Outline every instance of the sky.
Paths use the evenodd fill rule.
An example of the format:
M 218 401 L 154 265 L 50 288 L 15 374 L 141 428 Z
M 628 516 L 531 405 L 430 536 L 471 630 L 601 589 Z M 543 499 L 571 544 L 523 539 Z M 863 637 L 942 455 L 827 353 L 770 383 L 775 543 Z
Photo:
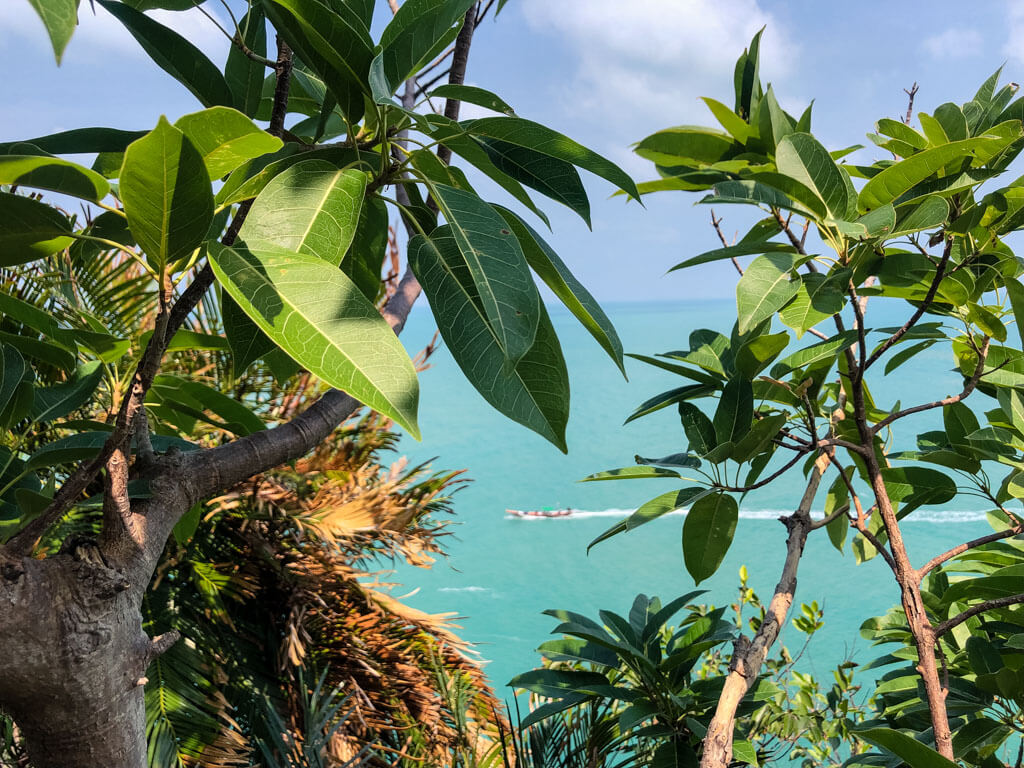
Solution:
M 522 116 L 557 129 L 617 162 L 638 181 L 654 178 L 653 166 L 632 154 L 630 146 L 655 130 L 679 124 L 717 125 L 697 97 L 710 96 L 731 105 L 733 64 L 758 28 L 767 27 L 762 42 L 762 80 L 771 82 L 783 107 L 797 115 L 814 99 L 813 133 L 831 149 L 865 143 L 876 119 L 904 115 L 908 101 L 903 89 L 919 83 L 915 108 L 930 111 L 944 101 L 966 102 L 985 78 L 1004 63 L 1004 80 L 1024 82 L 1024 0 L 982 0 L 970 6 L 949 1 L 828 3 L 810 0 L 560 0 L 508 0 L 503 12 L 477 30 L 466 81 L 498 93 Z M 23 139 L 77 127 L 106 126 L 137 130 L 152 127 L 161 113 L 173 119 L 202 107 L 191 94 L 153 64 L 131 36 L 98 5 L 94 13 L 83 0 L 79 26 L 60 67 L 56 65 L 42 25 L 26 0 L 0 0 L 0 56 L 10 64 L 0 96 L 0 141 Z M 547 240 L 600 301 L 656 301 L 733 297 L 736 277 L 728 261 L 665 275 L 673 264 L 717 245 L 707 206 L 694 205 L 701 195 L 677 192 L 646 196 L 643 206 L 610 195 L 616 190 L 593 176 L 587 182 L 593 205 L 593 230 L 556 202 L 542 201 L 553 226 Z M 150 13 L 175 28 L 220 64 L 225 60 L 229 41 L 205 16 L 196 11 Z M 719 208 L 728 238 L 753 219 L 745 210 Z M 477 188 L 495 202 L 509 203 L 503 193 L 483 182 Z M 210 0 L 203 7 L 226 25 L 228 17 L 220 3 Z M 885 154 L 873 147 L 852 157 L 865 163 Z M 387 4 L 379 0 L 382 21 Z

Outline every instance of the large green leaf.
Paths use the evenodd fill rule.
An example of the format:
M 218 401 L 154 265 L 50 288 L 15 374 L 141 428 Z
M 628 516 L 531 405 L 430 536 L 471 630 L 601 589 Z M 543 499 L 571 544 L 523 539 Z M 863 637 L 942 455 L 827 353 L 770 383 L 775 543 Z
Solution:
M 375 410 L 391 418 L 418 439 L 420 434 L 416 422 L 418 383 L 412 363 L 391 328 L 350 279 L 335 266 L 316 257 L 271 247 L 252 248 L 226 247 L 212 242 L 209 248 L 211 264 L 223 288 L 267 336 L 304 367 L 330 385 L 344 391 Z
M 714 425 L 711 420 L 695 405 L 686 401 L 681 401 L 678 407 L 681 423 L 689 444 L 688 449 L 702 456 L 711 452 L 719 443 Z
M 226 291 L 221 293 L 221 314 L 227 340 L 232 354 L 234 376 L 239 376 L 254 362 L 277 348 L 276 344 L 255 324 L 230 295 Z
M 77 24 L 78 0 L 28 0 L 44 23 L 54 51 L 58 66 Z
M 925 467 L 909 466 L 907 467 L 888 467 L 881 470 L 887 491 L 892 501 L 918 505 L 926 505 L 946 503 L 956 497 L 956 483 L 942 472 Z
M 832 158 L 827 149 L 818 142 L 812 135 L 805 133 L 794 133 L 784 137 L 779 143 L 776 152 L 776 166 L 779 172 L 794 179 L 810 189 L 823 201 L 831 218 L 839 220 L 847 220 L 855 211 L 855 207 L 850 199 L 843 174 Z
M 30 412 L 33 420 L 42 423 L 49 422 L 66 415 L 90 402 L 103 376 L 103 368 L 100 362 L 91 362 L 79 367 L 71 381 L 48 387 L 36 387 L 34 393 L 34 400 Z
M 182 131 L 202 157 L 208 171 L 210 180 L 214 181 L 226 175 L 251 159 L 276 151 L 282 147 L 282 141 L 261 129 L 242 113 L 229 107 L 218 106 L 180 117 L 173 125 Z
M 738 506 L 736 500 L 728 494 L 719 492 L 697 498 L 689 509 L 683 526 L 682 541 L 684 560 L 687 570 L 697 584 L 713 575 L 721 564 L 733 538 L 738 518 Z
M 692 266 L 727 259 L 751 255 L 758 255 L 770 253 L 796 253 L 796 248 L 790 244 L 762 240 L 756 241 L 741 242 L 734 245 L 708 251 L 688 259 L 672 267 L 669 271 L 674 271 Z
M 126 151 L 119 189 L 130 231 L 149 258 L 159 265 L 170 264 L 192 253 L 204 241 L 213 219 L 213 195 L 203 158 L 183 133 L 161 117 L 156 129 L 130 145 Z
M 365 199 L 361 209 L 352 244 L 341 262 L 341 267 L 353 280 L 368 299 L 375 302 L 381 288 L 381 274 L 389 240 L 389 217 L 387 208 L 384 202 L 378 198 Z
M 525 147 L 494 139 L 476 137 L 476 141 L 481 145 L 495 167 L 515 180 L 565 205 L 582 217 L 587 224 L 591 226 L 589 200 L 577 170 L 572 164 Z
M 954 142 L 920 152 L 888 167 L 867 181 L 859 193 L 858 207 L 863 212 L 891 203 L 918 184 L 944 168 L 952 162 L 984 150 L 989 153 L 1010 144 L 1014 139 L 979 137 Z
M 827 339 L 796 351 L 774 365 L 771 370 L 771 375 L 776 378 L 783 376 L 791 371 L 817 363 L 829 358 L 836 358 L 841 351 L 857 341 L 858 335 L 856 331 L 848 330 L 837 334 Z
M 579 283 L 564 263 L 540 235 L 515 213 L 500 206 L 494 206 L 503 217 L 516 236 L 523 250 L 527 263 L 606 351 L 624 373 L 622 345 L 611 321 L 585 287 Z
M 509 144 L 518 145 L 569 163 L 588 171 L 612 183 L 634 198 L 639 200 L 639 193 L 633 180 L 618 166 L 569 138 L 542 125 L 516 117 L 491 117 L 466 121 L 461 124 L 467 132 L 475 136 L 503 141 Z
M 449 226 L 441 226 L 428 239 L 418 234 L 409 243 L 409 261 L 429 300 L 442 335 L 454 358 L 469 380 L 485 399 L 503 414 L 543 436 L 565 452 L 566 447 L 564 434 L 569 412 L 569 380 L 558 339 L 542 304 L 538 304 L 539 316 L 533 344 L 511 369 L 495 331 L 482 307 L 475 283 Z
M 662 166 L 700 165 L 710 165 L 733 156 L 741 149 L 730 135 L 711 129 L 694 126 L 680 126 L 659 131 L 644 138 L 633 149 L 640 156 Z
M 858 737 L 880 747 L 904 761 L 909 768 L 957 768 L 957 764 L 947 759 L 931 748 L 911 736 L 892 729 L 879 727 L 864 729 L 859 729 L 854 732 Z
M 515 115 L 515 110 L 495 94 L 485 89 L 474 86 L 459 84 L 444 84 L 433 88 L 431 96 L 469 103 L 511 116 Z
M 244 53 L 238 45 L 232 45 L 229 51 L 224 73 L 226 81 L 233 95 L 235 108 L 249 117 L 254 117 L 259 109 L 261 100 L 263 83 L 266 73 L 266 66 L 261 62 L 253 59 Z M 265 14 L 261 4 L 256 3 L 249 5 L 249 10 L 238 23 L 242 36 L 242 41 L 248 49 L 257 55 L 265 57 L 267 52 Z
M 270 20 L 299 54 L 301 60 L 321 77 L 349 121 L 356 124 L 362 117 L 364 110 L 364 97 L 370 94 L 367 80 L 370 64 L 373 57 L 373 45 L 366 27 L 356 11 L 347 4 L 338 2 L 333 9 L 315 0 L 265 0 L 264 6 Z
M 12 184 L 49 190 L 98 202 L 109 193 L 109 184 L 100 174 L 76 164 L 59 158 L 34 155 L 0 155 L 0 184 Z
M 70 154 L 100 152 L 121 152 L 133 141 L 145 135 L 146 131 L 129 131 L 111 128 L 96 127 L 92 128 L 80 128 L 25 140 L 0 143 L 0 153 L 7 154 L 19 144 L 29 144 L 41 151 L 54 154 Z
M 374 96 L 378 99 L 390 97 L 406 79 L 427 63 L 440 41 L 452 35 L 475 0 L 406 0 L 383 31 L 379 43 L 380 47 L 375 66 L 384 77 Z
M 276 153 L 255 158 L 241 166 L 229 175 L 227 180 L 215 196 L 215 203 L 220 208 L 248 199 L 256 197 L 274 177 L 285 170 L 301 162 L 316 160 L 328 162 L 335 168 L 341 168 L 354 164 L 359 158 L 359 153 L 355 150 L 343 147 L 329 147 L 303 152 L 298 150 L 295 144 L 289 143 Z
M 507 360 L 513 363 L 523 357 L 533 344 L 541 306 L 540 296 L 530 276 L 526 260 L 518 240 L 499 213 L 473 193 L 440 184 L 430 185 L 436 201 L 448 224 L 449 230 L 474 289 L 475 298 L 492 330 L 493 337 Z
M 22 381 L 28 369 L 23 357 L 17 349 L 7 344 L 0 344 L 0 414 L 5 410 L 13 397 L 18 386 Z
M 617 522 L 589 543 L 587 548 L 588 552 L 595 545 L 620 533 L 629 531 L 671 512 L 685 508 L 711 493 L 709 489 L 697 487 L 669 491 L 646 502 L 628 517 Z
M 745 179 L 721 182 L 714 185 L 713 192 L 700 200 L 700 204 L 740 204 L 766 206 L 792 211 L 810 218 L 816 218 L 816 212 L 768 184 L 752 180 Z
M 62 250 L 72 243 L 71 226 L 67 218 L 57 210 L 39 201 L 23 196 L 0 191 L 0 266 L 12 266 L 34 261 Z
M 753 417 L 753 393 L 751 381 L 738 377 L 730 380 L 724 388 L 713 418 L 713 423 L 718 444 L 737 442 L 745 436 L 750 430 Z
M 845 293 L 851 274 L 850 270 L 842 269 L 831 275 L 816 273 L 802 274 L 800 288 L 793 301 L 780 311 L 780 318 L 783 323 L 796 331 L 797 338 L 801 337 L 805 332 L 827 318 L 841 311 L 845 302 Z
M 230 106 L 233 102 L 232 93 L 219 69 L 194 45 L 181 35 L 142 13 L 127 5 L 113 0 L 95 0 L 123 24 L 157 65 L 184 85 L 206 107 L 217 105 Z
M 240 238 L 251 248 L 278 247 L 314 256 L 334 265 L 340 265 L 354 238 L 362 206 L 367 180 L 366 174 L 356 170 L 340 170 L 325 161 L 312 160 L 292 166 L 274 178 L 255 200 L 240 231 Z
M 739 333 L 744 334 L 772 316 L 793 298 L 799 291 L 801 284 L 800 280 L 792 280 L 790 274 L 795 262 L 794 255 L 785 253 L 773 253 L 758 257 L 747 267 L 737 284 L 736 290 L 739 325 Z

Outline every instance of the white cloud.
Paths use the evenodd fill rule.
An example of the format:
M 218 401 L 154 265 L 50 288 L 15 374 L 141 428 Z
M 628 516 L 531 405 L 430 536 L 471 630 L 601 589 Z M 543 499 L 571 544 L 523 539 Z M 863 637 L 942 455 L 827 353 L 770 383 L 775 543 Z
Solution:
M 141 60 L 148 59 L 147 54 L 120 22 L 100 6 L 96 6 L 95 15 L 88 2 L 82 2 L 79 9 L 79 22 L 66 52 L 65 64 L 90 57 L 133 56 Z M 202 12 L 195 8 L 182 12 L 157 10 L 149 12 L 148 16 L 179 33 L 217 63 L 222 63 L 228 49 L 228 40 Z M 4 1 L 0 2 L 0 51 L 12 50 L 14 45 L 29 45 L 52 55 L 52 50 L 42 22 L 27 3 Z M 222 25 L 226 27 L 225 20 L 211 9 L 207 11 Z
M 980 32 L 974 29 L 950 28 L 938 34 L 925 39 L 922 43 L 922 49 L 933 58 L 942 59 L 955 59 L 968 58 L 979 55 L 983 50 L 983 38 Z
M 710 116 L 696 97 L 716 94 L 721 101 L 730 102 L 730 93 L 735 60 L 761 26 L 768 25 L 761 44 L 762 81 L 787 74 L 795 54 L 795 44 L 787 38 L 783 25 L 761 6 L 759 0 L 631 0 L 588 0 L 572 3 L 557 3 L 550 0 L 523 0 L 522 5 L 529 24 L 539 31 L 548 31 L 562 36 L 578 62 L 570 81 L 572 107 L 601 113 L 603 118 L 650 128 L 691 120 L 707 121 Z

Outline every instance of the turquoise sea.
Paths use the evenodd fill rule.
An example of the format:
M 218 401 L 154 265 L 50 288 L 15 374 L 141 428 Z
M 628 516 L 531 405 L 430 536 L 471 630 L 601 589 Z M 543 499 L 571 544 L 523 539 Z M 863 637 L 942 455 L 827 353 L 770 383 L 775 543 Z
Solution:
M 433 458 L 434 469 L 465 469 L 473 482 L 457 494 L 447 558 L 429 571 L 403 566 L 395 576 L 411 605 L 433 613 L 453 612 L 465 638 L 474 642 L 500 695 L 511 676 L 537 665 L 536 647 L 547 639 L 556 622 L 540 613 L 547 608 L 569 608 L 595 617 L 599 608 L 627 612 L 637 592 L 669 599 L 695 588 L 681 561 L 682 514 L 670 515 L 585 551 L 590 540 L 648 499 L 679 486 L 669 479 L 578 483 L 587 474 L 632 464 L 634 455 L 660 456 L 684 450 L 686 443 L 674 407 L 622 426 L 625 418 L 647 397 L 679 385 L 675 376 L 629 359 L 627 383 L 604 352 L 564 309 L 550 307 L 571 375 L 572 395 L 568 455 L 494 411 L 469 385 L 443 345 L 430 359 L 431 368 L 420 375 L 422 444 L 403 437 L 399 450 L 415 463 Z M 828 676 L 833 665 L 848 658 L 863 663 L 881 654 L 858 635 L 860 623 L 897 603 L 898 590 L 880 558 L 857 567 L 851 552 L 836 552 L 823 529 L 811 535 L 800 570 L 797 603 L 817 600 L 825 610 L 825 623 L 800 662 L 804 669 Z M 798 469 L 745 498 L 733 546 L 717 575 L 701 585 L 707 602 L 723 606 L 734 598 L 740 565 L 747 565 L 753 586 L 766 601 L 777 581 L 784 554 L 785 530 L 776 518 L 794 508 L 804 487 Z M 658 304 L 605 304 L 628 352 L 653 354 L 686 347 L 689 331 L 701 327 L 729 329 L 735 319 L 732 300 Z M 989 531 L 981 501 L 962 496 L 945 508 L 919 510 L 906 525 L 905 538 L 917 564 L 957 543 Z M 887 407 L 901 396 L 905 405 L 960 391 L 962 379 L 953 371 L 948 346 L 937 345 L 872 386 L 876 402 Z M 416 308 L 401 338 L 413 354 L 429 342 L 436 328 L 426 307 Z M 527 520 L 506 517 L 507 508 L 571 507 L 584 512 L 565 519 Z M 941 414 L 932 411 L 900 430 L 895 447 L 912 448 L 915 433 L 941 424 Z M 868 326 L 879 327 L 899 322 L 908 311 L 894 302 L 891 307 L 877 303 L 869 309 Z M 795 649 L 803 637 L 789 626 L 782 639 Z M 814 508 L 822 509 L 823 489 Z M 815 341 L 807 335 L 798 345 Z

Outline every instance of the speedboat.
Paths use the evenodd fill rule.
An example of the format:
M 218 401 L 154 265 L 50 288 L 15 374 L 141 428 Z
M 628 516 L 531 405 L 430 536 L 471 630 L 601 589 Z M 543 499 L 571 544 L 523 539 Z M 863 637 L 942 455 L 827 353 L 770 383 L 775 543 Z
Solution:
M 506 514 L 514 517 L 525 518 L 559 518 L 569 516 L 573 514 L 573 509 L 541 510 L 524 510 L 506 509 Z

